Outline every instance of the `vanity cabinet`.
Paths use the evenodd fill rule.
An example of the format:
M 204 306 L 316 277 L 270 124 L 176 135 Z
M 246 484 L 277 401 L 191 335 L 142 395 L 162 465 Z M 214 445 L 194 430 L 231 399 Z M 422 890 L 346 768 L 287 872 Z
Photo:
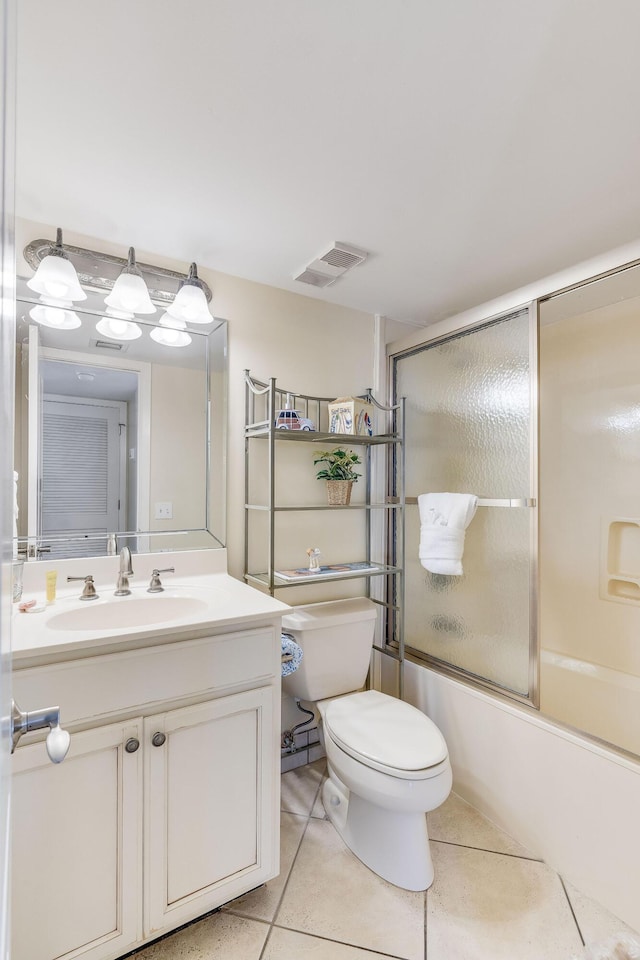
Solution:
M 279 773 L 280 620 L 259 627 L 16 670 L 14 676 L 15 697 L 22 702 L 52 701 L 60 704 L 63 724 L 71 733 L 70 753 L 61 765 L 51 765 L 42 742 L 19 745 L 13 757 L 13 960 L 111 960 L 263 883 L 279 873 Z
M 71 752 L 61 765 L 51 765 L 42 742 L 18 747 L 12 759 L 12 960 L 48 960 L 55 957 L 118 957 L 140 936 L 140 859 L 142 848 L 141 818 L 143 790 L 142 751 L 130 754 L 124 748 L 128 740 L 142 738 L 142 718 L 136 718 L 124 723 L 106 725 L 73 735 Z

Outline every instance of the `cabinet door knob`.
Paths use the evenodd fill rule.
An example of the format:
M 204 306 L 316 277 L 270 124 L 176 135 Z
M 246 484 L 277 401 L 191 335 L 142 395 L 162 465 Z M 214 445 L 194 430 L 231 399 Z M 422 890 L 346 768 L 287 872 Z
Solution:
M 165 743 L 166 739 L 166 735 L 162 732 L 158 731 L 152 737 L 151 741 L 154 747 L 161 747 Z
M 139 749 L 140 743 L 137 738 L 129 738 L 125 744 L 125 748 L 126 752 L 131 753 L 135 753 Z

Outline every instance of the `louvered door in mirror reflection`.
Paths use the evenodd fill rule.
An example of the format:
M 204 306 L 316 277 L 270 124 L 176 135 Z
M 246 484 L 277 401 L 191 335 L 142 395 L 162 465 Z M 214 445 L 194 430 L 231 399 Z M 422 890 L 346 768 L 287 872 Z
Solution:
M 45 395 L 43 399 L 40 475 L 40 540 L 46 545 L 49 537 L 49 557 L 56 557 L 57 538 L 66 536 L 82 538 L 72 544 L 73 556 L 93 556 L 97 553 L 106 553 L 106 536 L 108 532 L 122 529 L 121 516 L 126 510 L 123 462 L 126 438 L 126 404 L 113 401 L 81 400 Z M 105 536 L 103 545 L 92 538 L 101 534 Z M 64 556 L 71 556 L 69 548 L 65 545 Z

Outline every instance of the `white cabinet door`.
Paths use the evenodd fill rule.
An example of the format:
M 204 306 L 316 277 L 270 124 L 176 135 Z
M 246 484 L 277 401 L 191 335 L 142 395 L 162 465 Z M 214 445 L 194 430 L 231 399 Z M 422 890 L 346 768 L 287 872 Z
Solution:
M 144 719 L 145 773 L 145 937 L 195 917 L 268 880 L 278 872 L 277 788 L 274 757 L 273 688 L 265 687 Z M 167 738 L 160 746 L 152 745 L 163 737 Z
M 141 740 L 142 721 L 138 719 L 73 734 L 69 754 L 61 765 L 50 764 L 43 742 L 18 747 L 12 761 L 12 960 L 49 960 L 82 956 L 82 960 L 119 956 L 141 936 L 141 846 L 142 750 L 128 753 L 124 745 L 132 738 Z

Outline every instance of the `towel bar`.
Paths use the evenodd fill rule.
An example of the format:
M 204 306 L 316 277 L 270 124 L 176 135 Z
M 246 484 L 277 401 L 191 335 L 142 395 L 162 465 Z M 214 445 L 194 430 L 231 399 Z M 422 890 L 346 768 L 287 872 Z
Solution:
M 281 657 L 281 663 L 287 663 L 293 660 L 293 655 L 291 654 L 282 654 Z
M 537 504 L 537 500 L 530 498 L 504 499 L 478 498 L 478 507 L 498 507 L 521 508 L 534 508 Z M 408 505 L 419 503 L 417 497 L 406 497 L 404 502 Z M 391 498 L 390 502 L 397 502 L 397 498 Z

